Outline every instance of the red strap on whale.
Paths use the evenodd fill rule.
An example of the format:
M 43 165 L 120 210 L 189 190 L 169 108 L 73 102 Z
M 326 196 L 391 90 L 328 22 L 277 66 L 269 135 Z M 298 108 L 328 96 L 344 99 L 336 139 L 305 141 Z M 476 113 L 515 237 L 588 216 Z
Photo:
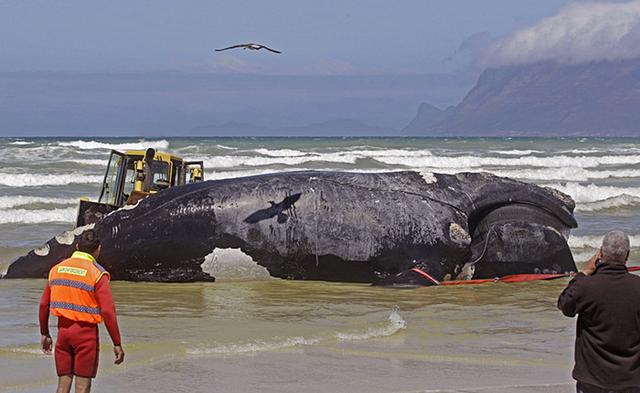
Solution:
M 479 284 L 494 282 L 514 283 L 523 282 L 543 280 L 550 280 L 570 276 L 570 274 L 517 274 L 487 279 L 474 279 L 470 280 L 448 281 L 441 282 L 440 285 L 456 285 Z M 628 272 L 640 271 L 640 266 L 632 266 L 628 267 Z
M 411 270 L 421 275 L 437 285 L 440 285 L 440 282 L 439 282 L 434 278 L 430 275 L 422 270 L 418 268 L 412 268 Z

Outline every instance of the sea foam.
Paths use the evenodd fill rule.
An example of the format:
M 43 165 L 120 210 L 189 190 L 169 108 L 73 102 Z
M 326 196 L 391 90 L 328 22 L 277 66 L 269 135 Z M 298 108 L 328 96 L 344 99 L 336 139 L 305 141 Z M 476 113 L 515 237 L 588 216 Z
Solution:
M 76 219 L 77 208 L 63 208 L 61 209 L 36 209 L 34 210 L 22 209 L 0 210 L 0 224 L 26 224 L 49 223 L 59 222 L 60 223 L 71 223 Z
M 640 207 L 640 197 L 632 196 L 633 195 L 621 194 L 613 197 L 598 201 L 589 203 L 581 203 L 576 206 L 576 211 L 587 212 L 594 212 L 604 210 L 624 208 L 635 208 Z
M 16 195 L 14 196 L 0 196 L 0 209 L 8 209 L 20 206 L 25 206 L 33 204 L 44 204 L 67 205 L 78 204 L 78 199 L 54 198 L 44 197 L 30 196 Z
M 515 149 L 513 150 L 491 150 L 490 152 L 503 155 L 508 155 L 510 156 L 517 155 L 521 156 L 535 154 L 533 153 L 540 154 L 544 153 L 543 151 L 537 150 L 519 150 Z
M 588 248 L 595 249 L 601 247 L 604 234 L 602 235 L 593 235 L 575 236 L 571 235 L 568 240 L 568 243 L 571 248 L 581 249 L 582 248 Z M 633 234 L 629 236 L 631 248 L 640 248 L 640 234 Z
M 280 338 L 275 338 L 268 340 L 252 340 L 247 342 L 226 344 L 205 348 L 198 348 L 188 349 L 187 353 L 194 355 L 219 354 L 241 354 L 254 353 L 266 351 L 272 351 L 307 345 L 313 345 L 325 342 L 338 340 L 342 342 L 359 341 L 391 336 L 406 328 L 407 324 L 405 320 L 401 317 L 397 309 L 393 309 L 386 321 L 382 326 L 370 327 L 364 330 L 351 332 L 338 332 L 331 336 L 305 338 L 307 337 L 299 336 Z
M 321 339 L 308 339 L 301 336 L 296 337 L 278 338 L 270 340 L 258 340 L 242 343 L 221 345 L 208 348 L 187 349 L 187 353 L 194 355 L 215 354 L 243 354 L 277 350 L 289 348 L 302 345 L 313 345 L 318 343 Z
M 8 144 L 13 145 L 18 145 L 16 146 L 29 145 L 34 144 L 34 142 L 30 141 L 15 141 Z
M 640 198 L 640 188 L 626 188 L 610 186 L 599 186 L 592 183 L 587 185 L 583 185 L 578 183 L 570 182 L 571 183 L 559 184 L 553 184 L 549 186 L 569 195 L 575 200 L 577 204 L 586 203 L 590 203 L 608 200 L 617 197 L 621 197 L 625 195 L 629 197 Z
M 76 140 L 78 141 L 64 142 L 58 142 L 58 146 L 70 147 L 88 150 L 94 150 L 98 149 L 107 150 L 115 149 L 116 150 L 143 150 L 148 148 L 152 148 L 164 150 L 168 149 L 170 143 L 166 140 L 149 141 L 141 140 L 137 142 L 121 143 L 109 143 L 93 141 Z
M 37 174 L 23 173 L 19 174 L 9 173 L 0 173 L 0 185 L 15 187 L 25 187 L 62 185 L 77 184 L 100 183 L 104 180 L 102 175 L 72 174 Z
M 420 156 L 416 157 L 394 156 L 384 156 L 376 155 L 371 158 L 384 163 L 395 165 L 403 165 L 409 167 L 422 166 L 420 167 L 451 168 L 509 167 L 520 167 L 524 166 L 534 167 L 557 168 L 568 167 L 593 168 L 605 165 L 634 165 L 640 163 L 640 155 L 630 155 L 598 156 L 594 157 L 588 156 L 578 156 L 574 157 L 565 155 L 552 156 L 546 157 L 528 156 L 515 158 L 495 157 L 484 157 L 467 155 L 463 156 Z

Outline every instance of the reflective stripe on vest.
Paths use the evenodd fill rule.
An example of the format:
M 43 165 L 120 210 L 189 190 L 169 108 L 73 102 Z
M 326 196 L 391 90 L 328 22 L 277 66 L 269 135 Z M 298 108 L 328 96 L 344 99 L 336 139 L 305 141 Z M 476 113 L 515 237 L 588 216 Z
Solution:
M 110 276 L 103 267 L 98 264 L 90 254 L 76 251 L 69 259 L 63 261 L 52 268 L 49 274 L 49 285 L 51 289 L 50 308 L 54 315 L 76 321 L 82 321 L 96 324 L 102 322 L 102 318 L 94 287 L 103 275 Z
M 66 279 L 53 279 L 49 281 L 50 287 L 57 286 L 65 286 L 75 288 L 82 289 L 89 292 L 95 292 L 95 287 L 82 282 Z
M 67 303 L 61 302 L 51 302 L 50 305 L 51 308 L 65 309 L 70 310 L 86 313 L 93 314 L 100 314 L 100 308 L 95 308 L 84 306 Z

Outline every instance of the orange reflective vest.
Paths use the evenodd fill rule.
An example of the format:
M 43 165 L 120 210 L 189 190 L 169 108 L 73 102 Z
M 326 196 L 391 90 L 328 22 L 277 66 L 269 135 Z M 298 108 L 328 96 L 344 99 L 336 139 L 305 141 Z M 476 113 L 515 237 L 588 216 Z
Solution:
M 109 278 L 109 273 L 97 263 L 93 256 L 87 253 L 76 251 L 72 256 L 56 265 L 50 270 L 48 279 L 51 292 L 50 299 L 50 308 L 54 315 L 76 321 L 80 321 L 98 324 L 103 321 L 95 293 L 95 286 L 104 274 Z

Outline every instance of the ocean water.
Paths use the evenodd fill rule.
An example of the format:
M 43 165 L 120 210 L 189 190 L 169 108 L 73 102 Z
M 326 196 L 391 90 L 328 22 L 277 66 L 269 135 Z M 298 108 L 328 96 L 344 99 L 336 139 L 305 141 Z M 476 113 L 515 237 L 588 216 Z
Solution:
M 554 304 L 566 281 L 516 284 L 489 284 L 464 288 L 423 288 L 415 290 L 393 290 L 360 285 L 266 279 L 252 270 L 227 266 L 228 273 L 214 284 L 185 284 L 113 283 L 129 358 L 123 368 L 109 364 L 109 345 L 104 345 L 101 376 L 96 383 L 105 391 L 125 390 L 134 392 L 207 391 L 214 385 L 221 391 L 435 391 L 570 391 L 573 320 L 561 317 Z M 409 170 L 446 173 L 484 171 L 558 189 L 574 197 L 579 227 L 570 234 L 569 243 L 577 261 L 582 263 L 596 251 L 603 234 L 612 229 L 622 229 L 631 235 L 633 263 L 640 263 L 640 139 L 576 138 L 572 139 L 464 138 L 437 139 L 387 138 L 276 138 L 156 139 L 0 138 L 0 270 L 4 270 L 11 260 L 74 225 L 78 197 L 97 198 L 109 151 L 153 147 L 193 159 L 204 160 L 206 180 L 302 169 L 370 172 Z M 42 280 L 0 280 L 0 391 L 48 391 L 53 380 L 52 359 L 38 354 L 36 311 Z

